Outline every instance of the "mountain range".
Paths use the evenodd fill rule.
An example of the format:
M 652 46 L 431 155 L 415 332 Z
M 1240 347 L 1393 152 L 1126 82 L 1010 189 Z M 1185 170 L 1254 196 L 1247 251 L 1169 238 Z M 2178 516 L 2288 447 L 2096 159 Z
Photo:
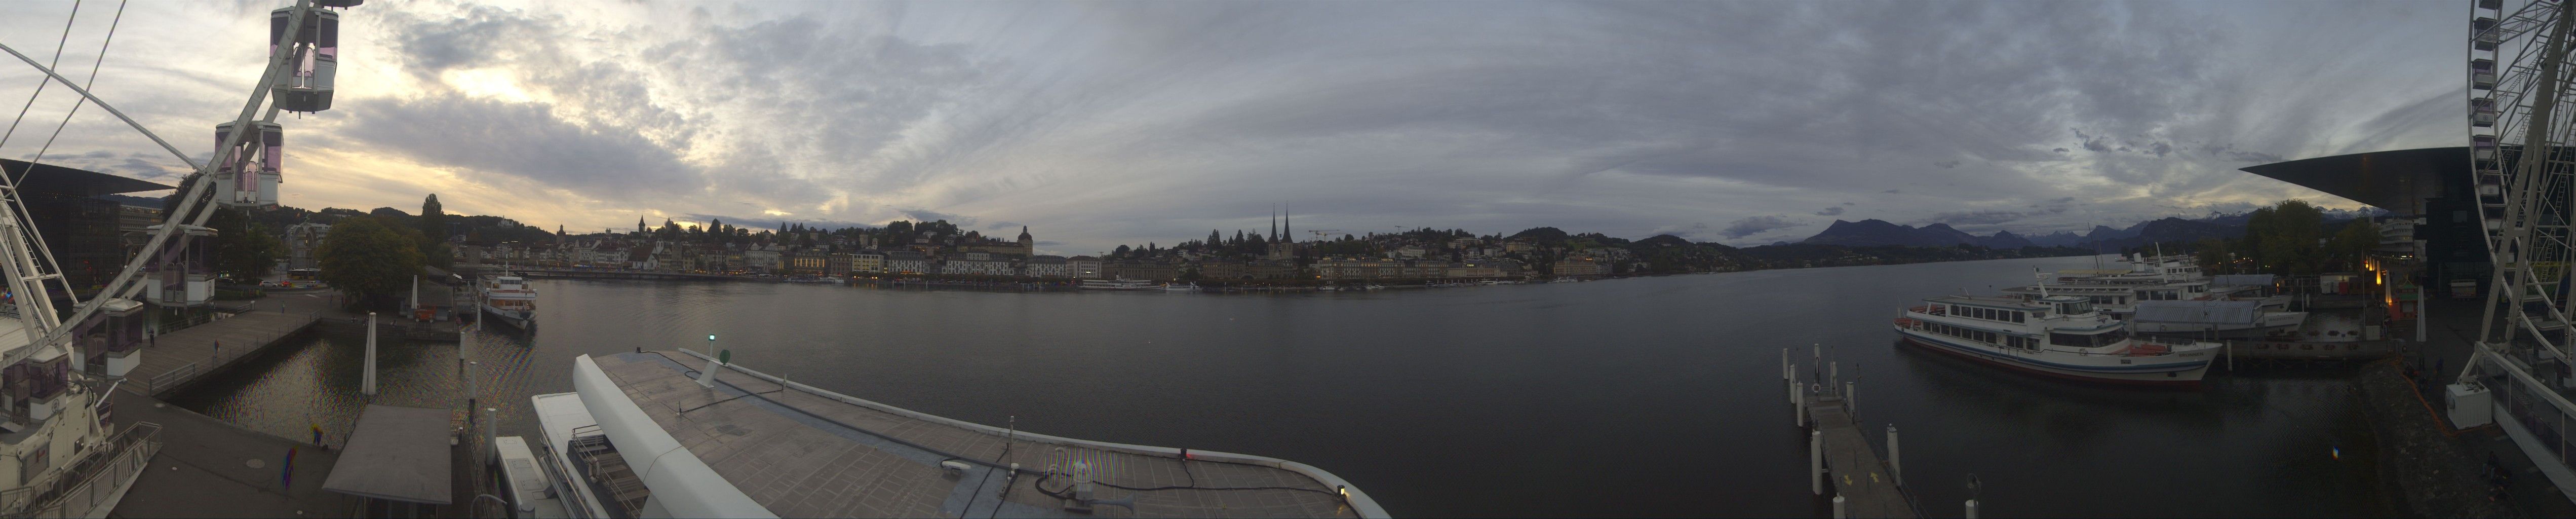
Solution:
M 1943 247 L 1967 244 L 1999 249 L 2029 246 L 2089 246 L 2098 251 L 2113 251 L 2155 243 L 2194 242 L 2204 238 L 2232 239 L 2244 235 L 2248 213 L 2213 215 L 2197 219 L 2170 217 L 2140 222 L 2125 228 L 2098 226 L 2083 234 L 2066 231 L 2027 237 L 2000 230 L 1991 235 L 1981 236 L 1958 230 L 1945 223 L 1935 223 L 1917 227 L 1870 219 L 1857 222 L 1836 220 L 1825 230 L 1798 243 L 1804 244 L 1859 246 L 1884 246 L 1889 245 Z M 2374 215 L 2371 211 L 2329 211 L 2325 215 L 2324 222 L 2333 223 Z

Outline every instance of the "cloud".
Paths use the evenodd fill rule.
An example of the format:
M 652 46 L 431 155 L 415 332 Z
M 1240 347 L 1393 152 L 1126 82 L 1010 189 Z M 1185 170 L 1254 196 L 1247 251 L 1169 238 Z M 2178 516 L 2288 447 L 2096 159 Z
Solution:
M 1720 234 L 1730 239 L 1739 239 L 1756 234 L 1778 229 L 1802 226 L 1807 224 L 1792 221 L 1784 215 L 1772 215 L 1749 217 L 1734 221 L 1720 231 Z
M 1837 216 L 1845 213 L 1845 208 L 1841 206 L 1829 206 L 1822 210 L 1816 212 L 1815 214 L 1819 216 Z
M 2021 212 L 1993 210 L 1981 210 L 1979 211 L 1959 211 L 1938 213 L 1924 221 L 1928 223 L 1945 223 L 1953 225 L 1992 225 L 2010 222 L 2023 218 L 2025 214 Z
M 411 207 L 425 191 L 453 195 L 455 210 L 504 214 L 538 226 L 624 227 L 638 214 L 752 215 L 732 222 L 883 222 L 899 218 L 1042 223 L 1035 231 L 1076 250 L 1197 238 L 1210 229 L 1264 229 L 1270 203 L 1289 202 L 1301 227 L 1363 233 L 1403 223 L 1494 232 L 1542 226 L 1643 238 L 1672 221 L 1743 222 L 1871 199 L 1873 216 L 1908 221 L 1976 208 L 2013 208 L 2015 233 L 2087 228 L 2213 206 L 2303 197 L 2351 207 L 2312 191 L 2234 171 L 2248 164 L 2352 152 L 2457 144 L 2457 33 L 2414 21 L 2454 15 L 2436 5 L 1881 2 L 1511 3 L 471 3 L 425 0 L 362 6 L 346 19 L 340 95 L 333 110 L 289 120 L 289 192 L 299 206 Z M 129 112 L 183 142 L 240 100 L 258 57 L 206 40 L 253 41 L 266 30 L 266 10 L 244 4 L 139 3 L 119 34 L 99 93 Z M 167 183 L 185 168 L 94 108 L 73 120 L 47 160 Z M 67 5 L 0 2 L 0 27 L 31 35 L 57 31 Z M 70 98 L 46 95 L 29 119 L 58 121 Z M 0 155 L 25 156 L 39 142 L 23 130 Z M 74 40 L 105 31 L 84 16 Z M 65 61 L 94 58 L 75 44 Z

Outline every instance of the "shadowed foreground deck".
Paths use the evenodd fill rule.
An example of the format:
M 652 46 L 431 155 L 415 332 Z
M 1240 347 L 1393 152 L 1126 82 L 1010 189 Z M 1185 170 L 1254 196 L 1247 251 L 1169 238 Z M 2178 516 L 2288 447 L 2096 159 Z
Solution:
M 689 351 L 594 355 L 593 360 L 610 379 L 688 450 L 761 505 L 782 516 L 1111 517 L 1384 517 L 1384 512 L 1355 488 L 1347 498 L 1338 490 L 1348 483 L 1313 467 L 1269 458 L 1191 450 L 1188 460 L 1172 449 L 1103 443 L 1019 433 L 889 407 L 734 368 L 721 370 L 714 388 L 701 387 L 691 377 L 707 362 Z M 1068 494 L 1075 460 L 1086 460 L 1100 486 L 1094 497 L 1104 500 L 1134 499 L 1133 509 L 1104 504 L 1087 513 L 1068 512 L 1059 496 Z M 970 469 L 954 472 L 941 467 L 946 460 L 968 461 Z M 1009 477 L 1012 462 L 1022 466 L 1018 478 Z

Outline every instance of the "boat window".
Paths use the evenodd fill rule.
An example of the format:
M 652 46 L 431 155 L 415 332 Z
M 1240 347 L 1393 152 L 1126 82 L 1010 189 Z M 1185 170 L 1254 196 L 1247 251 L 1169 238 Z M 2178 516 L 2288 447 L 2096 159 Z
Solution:
M 2086 336 L 2074 334 L 2060 333 L 2050 333 L 2050 343 L 2057 346 L 2078 347 L 2089 347 L 2089 340 Z
M 2013 312 L 2011 315 L 2011 321 L 2017 323 L 2025 322 L 2026 312 Z

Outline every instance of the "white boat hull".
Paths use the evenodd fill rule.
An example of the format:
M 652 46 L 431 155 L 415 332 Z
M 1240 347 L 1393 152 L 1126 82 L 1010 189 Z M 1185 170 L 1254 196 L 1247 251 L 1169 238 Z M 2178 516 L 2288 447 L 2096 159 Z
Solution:
M 2191 350 L 2168 355 L 2146 356 L 2091 355 L 2042 351 L 2035 352 L 1975 343 L 1900 326 L 1895 328 L 1906 342 L 1924 348 L 2026 373 L 2055 378 L 2092 382 L 2161 385 L 2194 385 L 2201 380 L 2214 357 L 2209 349 Z
M 500 321 L 511 326 L 524 329 L 529 327 L 529 324 L 533 318 L 533 311 L 517 311 L 498 308 L 486 303 L 480 306 L 486 315 L 496 318 Z

